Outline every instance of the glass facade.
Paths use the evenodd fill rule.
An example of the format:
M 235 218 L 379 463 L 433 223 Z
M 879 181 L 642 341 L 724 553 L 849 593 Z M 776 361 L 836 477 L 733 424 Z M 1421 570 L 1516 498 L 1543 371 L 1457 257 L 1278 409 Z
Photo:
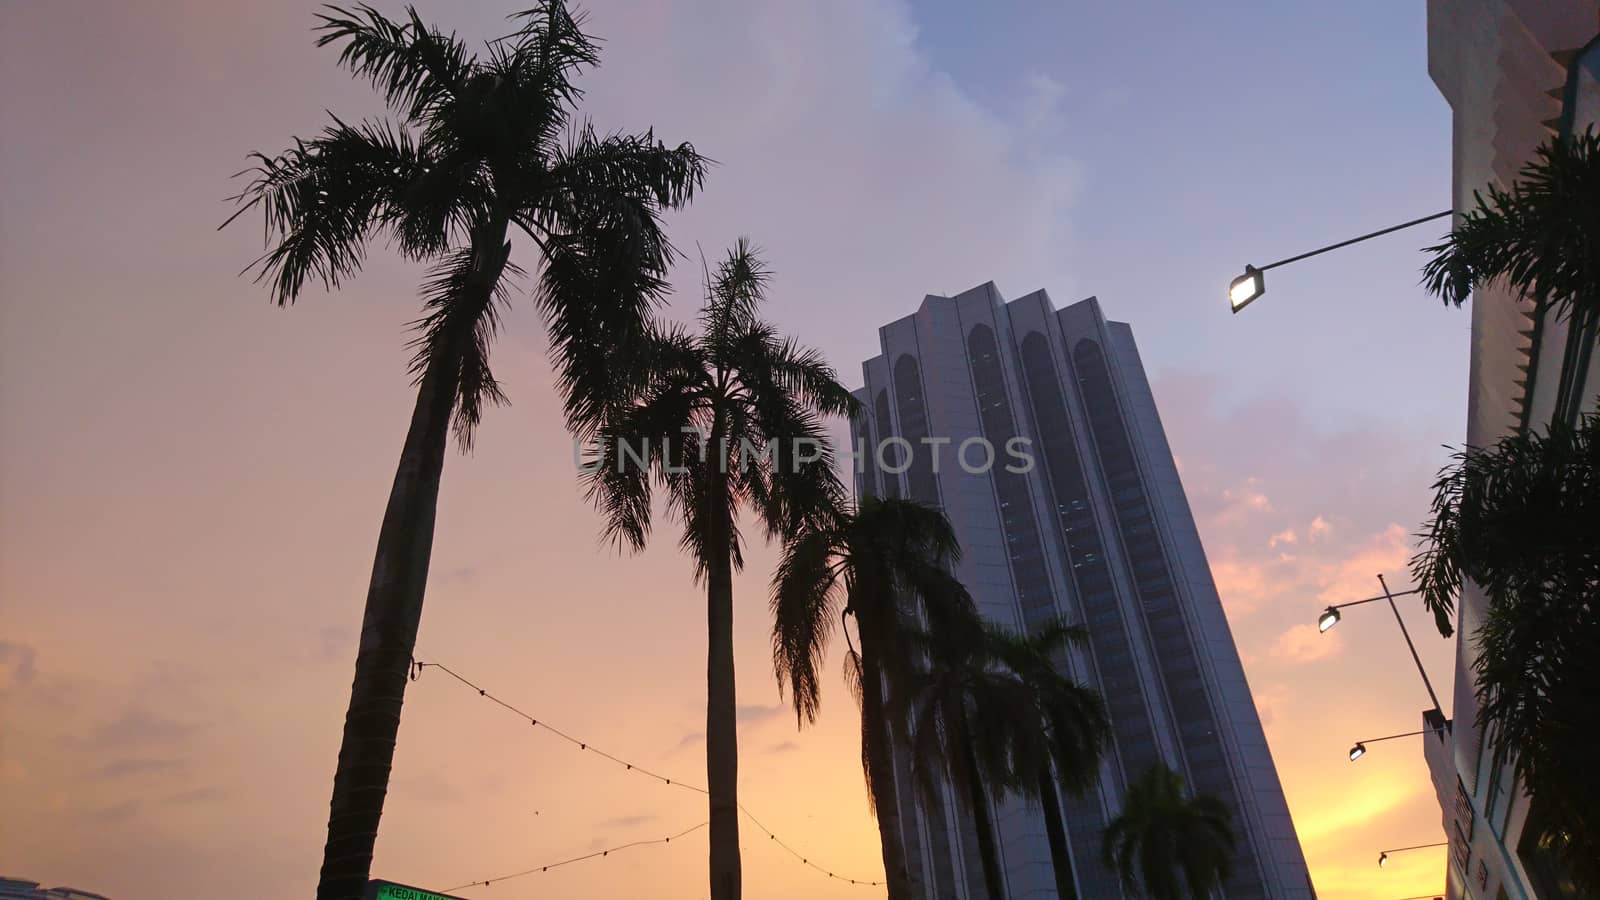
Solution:
M 1175 712 L 1175 723 L 1192 790 L 1215 796 L 1227 806 L 1238 831 L 1249 827 L 1240 810 L 1232 775 L 1196 653 L 1174 585 L 1139 465 L 1134 453 L 1105 355 L 1096 340 L 1079 340 L 1073 348 L 1074 365 L 1102 473 L 1112 501 L 1113 513 L 1138 595 L 1141 612 L 1170 709 Z M 1229 898 L 1267 898 L 1257 870 L 1250 840 L 1241 841 L 1228 887 Z
M 1030 332 L 1021 342 L 1022 368 L 1038 430 L 1039 451 L 1055 503 L 1056 519 L 1067 555 L 1069 572 L 1090 638 L 1090 650 L 1112 723 L 1115 748 L 1125 780 L 1149 767 L 1158 758 L 1144 694 L 1137 674 L 1125 622 L 1107 562 L 1078 448 L 1048 340 L 1039 332 Z M 1074 854 L 1085 895 L 1116 897 L 1116 878 L 1100 862 L 1099 847 L 1106 820 L 1096 796 L 1066 799 L 1070 829 L 1077 839 Z
M 893 373 L 896 407 L 900 424 L 898 436 L 910 442 L 912 449 L 905 475 L 909 498 L 930 506 L 942 507 L 930 456 L 925 450 L 923 439 L 929 436 L 920 365 L 916 357 L 903 353 L 894 362 Z M 927 818 L 930 849 L 933 860 L 933 887 L 936 897 L 951 896 L 956 880 L 943 800 L 939 796 L 916 790 L 916 803 L 929 811 Z M 907 461 L 890 449 L 884 456 L 892 468 L 898 468 Z

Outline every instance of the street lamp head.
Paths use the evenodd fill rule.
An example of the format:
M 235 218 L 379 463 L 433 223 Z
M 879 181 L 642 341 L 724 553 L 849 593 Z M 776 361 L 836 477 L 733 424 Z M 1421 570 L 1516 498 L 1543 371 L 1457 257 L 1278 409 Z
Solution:
M 1381 867 L 1385 866 L 1388 857 L 1386 852 L 1382 852 L 1379 857 L 1378 864 Z
M 1330 606 L 1319 616 L 1318 623 L 1319 632 L 1325 633 L 1340 621 L 1341 615 L 1338 609 Z
M 1230 285 L 1229 292 L 1230 305 L 1233 313 L 1237 313 L 1245 306 L 1263 294 L 1265 289 L 1263 271 L 1247 264 L 1244 274 L 1233 280 Z
M 1358 742 L 1353 746 L 1349 752 L 1349 759 L 1353 762 L 1357 760 L 1366 753 L 1366 749 L 1364 743 Z

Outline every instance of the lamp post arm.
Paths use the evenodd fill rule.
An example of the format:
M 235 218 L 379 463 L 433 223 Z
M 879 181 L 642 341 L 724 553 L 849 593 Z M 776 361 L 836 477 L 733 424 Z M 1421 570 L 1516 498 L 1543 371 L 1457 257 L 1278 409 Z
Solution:
M 1453 214 L 1453 209 L 1441 212 L 1406 222 L 1353 238 L 1255 268 L 1260 272 L 1295 262 L 1410 227 Z
M 1390 593 L 1383 575 L 1379 573 L 1378 578 L 1384 590 L 1384 596 L 1388 601 L 1394 614 L 1432 702 L 1434 710 L 1442 717 L 1442 707 L 1421 661 L 1418 653 L 1394 601 L 1394 596 Z
M 1333 605 L 1328 608 L 1334 609 L 1342 609 L 1347 607 L 1375 602 L 1387 599 L 1391 597 L 1399 597 L 1421 593 L 1422 588 L 1416 588 L 1396 593 L 1380 595 L 1370 598 Z
M 1449 842 L 1437 842 L 1428 844 L 1384 850 L 1379 852 L 1389 854 L 1413 850 L 1447 846 Z
M 1429 729 L 1374 738 L 1364 739 L 1356 743 L 1363 744 L 1367 744 L 1395 739 L 1417 736 L 1425 734 L 1443 732 L 1443 728 Z

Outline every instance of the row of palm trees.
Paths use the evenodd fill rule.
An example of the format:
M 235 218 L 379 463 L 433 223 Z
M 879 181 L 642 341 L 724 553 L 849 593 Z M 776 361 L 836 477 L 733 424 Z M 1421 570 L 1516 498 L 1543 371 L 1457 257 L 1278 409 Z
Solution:
M 851 509 L 824 434 L 825 417 L 855 415 L 857 403 L 818 353 L 782 336 L 758 315 L 771 279 L 756 250 L 742 239 L 707 277 L 697 331 L 656 320 L 675 254 L 660 217 L 690 202 L 710 165 L 689 143 L 670 148 L 648 132 L 604 135 L 575 120 L 578 73 L 599 63 L 598 44 L 562 0 L 547 0 L 511 18 L 511 33 L 472 53 L 461 40 L 424 23 L 412 9 L 395 21 L 364 5 L 320 14 L 317 43 L 339 47 L 341 64 L 381 93 L 392 116 L 353 125 L 338 121 L 277 155 L 256 154 L 233 218 L 253 209 L 262 213 L 270 248 L 253 266 L 279 306 L 293 303 L 310 282 L 334 289 L 360 270 L 368 245 L 381 239 L 429 269 L 412 349 L 417 399 L 379 534 L 332 798 L 318 900 L 354 900 L 365 888 L 390 773 L 407 673 L 421 615 L 444 459 L 451 434 L 468 450 L 485 407 L 506 402 L 488 362 L 508 293 L 513 234 L 536 250 L 534 298 L 546 321 L 568 428 L 592 447 L 583 482 L 618 547 L 641 550 L 650 538 L 658 489 L 707 595 L 707 775 L 710 810 L 710 895 L 727 900 L 741 896 L 732 576 L 744 564 L 741 512 L 785 548 L 772 588 L 774 668 L 802 723 L 814 720 L 821 699 L 821 668 L 834 628 L 856 631 L 845 661 L 862 715 L 862 759 L 879 823 L 890 898 L 917 897 L 902 844 L 893 747 L 910 746 L 917 785 L 926 792 L 948 782 L 976 827 L 990 897 L 1005 896 L 989 809 L 1003 794 L 1017 794 L 1043 804 L 1062 896 L 1074 896 L 1072 870 L 1056 791 L 1083 791 L 1096 781 L 1109 730 L 1100 697 L 1060 674 L 1066 647 L 1084 635 L 1059 624 L 1025 636 L 984 624 L 952 570 L 960 552 L 943 514 L 907 501 L 866 498 Z M 1106 854 L 1127 880 L 1157 893 L 1180 877 L 1196 892 L 1225 878 L 1230 837 L 1225 820 L 1178 794 L 1174 774 L 1158 770 L 1131 788 L 1129 814 L 1107 834 Z M 1192 821 L 1211 829 L 1181 834 L 1168 827 Z M 1215 849 L 1174 857 L 1176 845 Z

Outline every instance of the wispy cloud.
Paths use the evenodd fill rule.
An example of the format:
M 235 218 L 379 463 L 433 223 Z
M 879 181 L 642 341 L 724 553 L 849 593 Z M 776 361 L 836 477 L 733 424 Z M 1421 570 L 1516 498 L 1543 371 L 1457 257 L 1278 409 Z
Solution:
M 652 814 L 639 814 L 615 817 L 602 820 L 596 823 L 594 827 L 607 829 L 622 828 L 630 828 L 654 822 L 659 820 L 659 816 Z
M 784 714 L 787 708 L 782 703 L 770 706 L 760 705 L 738 705 L 737 710 L 737 720 L 742 725 L 756 725 L 771 720 Z
M 99 777 L 113 779 L 155 774 L 169 774 L 182 772 L 187 769 L 187 764 L 184 760 L 172 758 L 154 758 L 128 757 L 115 759 L 101 766 L 96 772 Z
M 1281 633 L 1269 652 L 1272 657 L 1280 661 L 1292 663 L 1307 663 L 1322 660 L 1338 654 L 1343 649 L 1343 639 L 1338 631 L 1320 632 L 1315 624 L 1301 624 L 1293 626 Z
M 30 645 L 14 642 L 0 641 L 0 693 L 12 688 L 26 687 L 32 682 L 35 674 L 36 649 Z

